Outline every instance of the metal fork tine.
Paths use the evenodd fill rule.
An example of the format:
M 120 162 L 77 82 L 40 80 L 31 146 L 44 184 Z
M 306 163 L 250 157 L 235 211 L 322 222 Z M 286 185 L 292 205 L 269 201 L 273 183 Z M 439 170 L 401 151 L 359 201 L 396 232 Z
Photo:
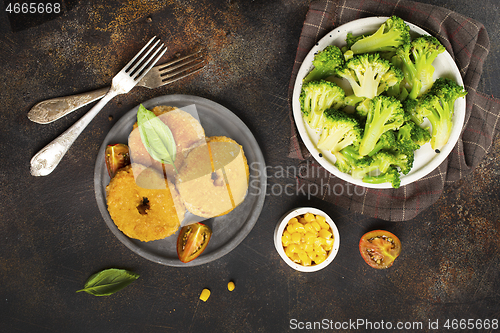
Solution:
M 128 71 L 129 75 L 133 77 L 137 72 L 138 74 L 150 58 L 150 54 L 157 46 L 160 41 L 159 39 L 141 58 L 141 59 L 136 62 L 132 68 Z M 137 70 L 138 65 L 139 66 L 142 65 L 140 69 Z M 156 51 L 153 55 L 154 56 L 158 50 L 157 48 Z
M 185 75 L 178 76 L 169 80 L 162 80 L 163 84 L 169 84 L 186 77 L 195 73 L 201 70 L 204 66 L 201 67 L 195 70 L 184 74 Z M 175 75 L 170 75 L 170 77 L 174 76 Z
M 134 80 L 139 81 L 146 75 L 149 71 L 158 61 L 161 57 L 165 53 L 167 49 L 166 47 L 162 50 L 165 44 L 161 44 L 160 46 L 149 58 L 134 75 Z
M 135 62 L 135 61 L 149 46 L 156 38 L 156 36 L 154 36 L 140 51 L 136 54 L 132 60 L 130 60 L 124 68 L 125 73 L 130 71 L 130 66 L 132 66 Z M 137 65 L 137 64 L 131 69 L 134 70 Z M 156 44 L 161 41 L 159 39 L 156 43 Z M 142 61 L 142 60 L 144 57 L 140 60 Z
M 182 69 L 180 70 L 187 70 L 182 68 L 188 65 L 192 64 L 196 65 L 204 62 L 203 56 L 201 55 L 200 55 L 195 58 L 190 59 L 187 61 L 179 63 L 180 62 L 176 61 L 178 63 L 172 66 L 168 66 L 163 68 L 160 68 L 158 71 L 162 77 L 165 73 L 168 73 L 176 70 L 180 68 Z M 194 55 L 190 55 L 182 58 L 185 60 Z M 188 68 L 193 68 L 191 67 L 190 67 Z
M 159 71 L 160 73 L 167 70 L 171 68 L 175 68 L 174 69 L 179 67 L 183 65 L 181 64 L 182 65 L 171 66 L 191 57 L 197 56 L 197 58 L 192 59 L 194 60 L 198 59 L 204 56 L 201 54 L 201 50 L 198 51 L 190 54 L 176 59 L 162 65 L 161 66 L 159 69 Z
M 174 69 L 162 72 L 160 75 L 162 78 L 162 82 L 167 82 L 164 80 L 175 76 L 182 73 L 187 72 L 191 69 L 205 63 L 202 61 L 200 62 L 196 62 L 196 63 L 189 65 L 191 63 L 191 62 L 187 64 L 190 66 L 186 66 L 186 64 L 184 64 L 182 66 L 178 66 L 179 69 L 176 70 Z

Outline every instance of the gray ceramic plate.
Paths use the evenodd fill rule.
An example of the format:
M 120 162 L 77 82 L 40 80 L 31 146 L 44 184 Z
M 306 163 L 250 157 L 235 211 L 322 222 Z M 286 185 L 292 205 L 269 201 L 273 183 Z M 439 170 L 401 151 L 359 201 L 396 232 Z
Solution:
M 211 227 L 213 234 L 208 246 L 199 257 L 188 263 L 179 262 L 176 251 L 176 243 L 178 232 L 166 239 L 149 242 L 143 242 L 127 237 L 116 227 L 107 210 L 105 189 L 110 180 L 105 164 L 105 149 L 108 144 L 121 143 L 127 143 L 128 137 L 136 120 L 138 106 L 128 112 L 114 125 L 105 138 L 98 154 L 95 167 L 94 178 L 95 193 L 98 206 L 105 222 L 116 237 L 125 245 L 134 252 L 143 257 L 154 262 L 170 266 L 194 266 L 210 262 L 223 256 L 235 248 L 248 234 L 255 224 L 261 212 L 265 200 L 267 180 L 265 169 L 265 163 L 262 152 L 255 138 L 248 128 L 236 115 L 226 108 L 212 101 L 199 97 L 187 95 L 166 95 L 149 100 L 141 104 L 149 109 L 159 105 L 167 105 L 181 108 L 187 106 L 195 104 L 200 120 L 207 136 L 221 135 L 230 137 L 242 145 L 250 168 L 250 183 L 247 195 L 243 203 L 227 215 L 206 220 L 202 222 Z

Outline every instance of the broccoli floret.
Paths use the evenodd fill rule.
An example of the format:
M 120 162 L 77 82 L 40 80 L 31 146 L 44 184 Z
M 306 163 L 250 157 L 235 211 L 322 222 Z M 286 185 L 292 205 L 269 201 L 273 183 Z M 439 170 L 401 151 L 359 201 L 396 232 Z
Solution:
M 396 137 L 394 133 L 394 131 L 390 130 L 385 132 L 380 136 L 380 137 L 372 151 L 368 154 L 368 156 L 372 156 L 379 152 L 381 150 L 389 150 L 393 149 L 396 145 Z
M 413 140 L 412 135 L 413 127 L 417 125 L 410 121 L 411 122 L 407 122 L 402 126 L 401 126 L 397 132 L 397 138 L 396 140 L 397 144 L 393 146 L 402 151 L 409 151 L 413 152 L 421 147 Z
M 355 54 L 359 54 L 373 52 L 390 51 L 394 51 L 397 47 L 410 42 L 410 27 L 400 18 L 396 16 L 392 16 L 383 23 L 376 32 L 363 38 L 356 40 L 351 47 L 351 49 Z M 349 37 L 349 42 L 355 41 L 355 37 Z
M 393 97 L 381 95 L 373 98 L 369 104 L 364 132 L 362 139 L 361 139 L 359 151 L 361 155 L 367 155 L 374 149 L 376 144 L 384 132 L 391 130 L 396 130 L 403 125 L 405 117 L 403 108 L 400 101 Z
M 392 153 L 393 159 L 391 165 L 399 168 L 401 172 L 405 175 L 409 173 L 411 170 L 413 166 L 414 160 L 414 151 L 406 149 L 397 149 Z
M 364 34 L 355 36 L 350 32 L 348 32 L 345 39 L 346 43 L 346 51 L 351 49 L 352 46 L 358 41 L 370 35 L 371 34 Z
M 339 170 L 346 173 L 350 173 L 353 178 L 362 180 L 371 183 L 378 183 L 391 182 L 395 188 L 399 187 L 400 177 L 397 167 L 402 168 L 411 169 L 411 164 L 406 162 L 405 157 L 400 155 L 400 154 L 388 151 L 380 151 L 372 157 L 360 155 L 355 145 L 351 145 L 343 149 L 339 152 L 335 153 L 336 159 L 336 163 L 335 164 Z
M 333 108 L 339 108 L 343 106 L 343 102 L 345 97 L 345 91 L 333 82 L 322 80 L 317 81 L 312 81 L 303 84 L 300 96 L 301 109 L 305 120 L 312 129 L 321 128 L 324 117 L 323 113 L 326 109 Z
M 415 124 L 413 129 L 412 132 L 412 139 L 417 145 L 422 146 L 431 140 L 431 135 L 428 128 L 423 128 Z
M 406 146 L 413 151 L 419 149 L 423 145 L 430 141 L 431 137 L 429 130 L 421 127 L 414 122 L 410 120 L 405 123 L 404 125 L 399 128 L 397 138 L 398 146 Z
M 357 115 L 361 117 L 362 118 L 366 118 L 370 107 L 372 102 L 372 100 L 367 98 L 363 98 L 363 101 L 358 104 L 357 105 L 355 109 Z
M 401 101 L 405 101 L 407 98 L 409 94 L 405 82 L 404 78 L 401 82 L 392 86 L 387 89 L 387 95 L 395 97 Z M 391 60 L 391 64 L 395 67 L 393 68 L 398 68 L 402 73 L 404 68 L 404 65 L 401 59 L 397 56 L 392 56 Z
M 352 94 L 345 97 L 345 105 L 356 107 L 362 102 L 367 99 L 364 97 L 359 97 L 354 94 Z
M 406 81 L 410 89 L 409 98 L 415 99 L 429 90 L 433 83 L 433 76 L 435 69 L 432 64 L 438 55 L 444 52 L 445 50 L 444 46 L 440 43 L 438 39 L 432 36 L 424 35 L 415 39 L 409 44 L 405 44 L 397 49 L 396 54 L 404 64 L 403 71 Z
M 350 50 L 346 50 L 344 53 L 344 57 L 345 61 L 347 61 L 351 59 L 354 55 L 354 53 Z
M 363 177 L 363 181 L 367 183 L 378 184 L 389 182 L 392 186 L 394 188 L 399 188 L 401 184 L 400 175 L 398 171 L 395 167 L 390 167 L 387 172 L 376 176 L 367 175 Z
M 314 67 L 306 76 L 303 80 L 303 82 L 307 82 L 317 80 L 324 79 L 335 74 L 335 67 L 343 66 L 345 62 L 343 53 L 338 47 L 333 45 L 329 45 L 324 49 L 316 54 L 313 59 L 312 63 Z
M 416 113 L 416 108 L 418 105 L 419 101 L 416 99 L 409 98 L 401 102 L 405 113 L 405 121 L 407 121 L 411 120 L 417 124 L 421 125 L 424 121 L 425 118 L 421 115 Z
M 359 141 L 362 130 L 357 119 L 340 110 L 333 109 L 329 109 L 324 112 L 323 128 L 317 146 L 320 149 L 331 151 L 333 153 L 337 152 L 350 145 Z
M 458 98 L 466 96 L 467 93 L 462 86 L 458 85 L 455 81 L 447 78 L 438 78 L 429 92 L 421 97 L 418 104 L 415 109 L 416 116 L 419 118 L 427 118 L 431 124 L 431 139 L 430 141 L 432 149 L 438 153 L 448 141 L 452 128 L 452 119 L 454 112 L 454 103 Z
M 373 161 L 369 156 L 363 156 L 359 155 L 358 149 L 358 145 L 351 145 L 346 147 L 340 151 L 334 153 L 336 159 L 335 166 L 342 172 L 350 174 L 354 168 L 364 168 L 369 166 Z
M 372 53 L 370 54 L 363 54 L 355 56 L 346 62 L 344 66 L 337 68 L 336 73 L 339 76 L 346 79 L 350 84 L 354 93 L 357 97 L 373 98 L 388 89 L 389 87 L 399 83 L 404 78 L 403 74 L 400 70 L 393 67 L 387 60 L 381 59 L 379 53 Z
M 385 151 L 380 151 L 371 157 L 365 156 L 369 159 L 370 163 L 362 165 L 358 165 L 354 167 L 351 174 L 353 178 L 358 179 L 362 179 L 366 176 L 370 174 L 379 173 L 385 173 L 394 163 L 398 162 L 393 154 L 389 152 Z

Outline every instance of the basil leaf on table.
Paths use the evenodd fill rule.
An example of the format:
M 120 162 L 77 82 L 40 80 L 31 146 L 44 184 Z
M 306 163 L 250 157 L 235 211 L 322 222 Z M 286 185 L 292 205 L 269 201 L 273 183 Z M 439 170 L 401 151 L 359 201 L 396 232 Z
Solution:
M 112 269 L 107 269 L 92 275 L 86 282 L 83 289 L 76 291 L 79 292 L 86 292 L 95 296 L 107 296 L 112 294 L 122 289 L 139 278 L 138 274 L 122 269 L 110 268 Z
M 141 139 L 146 149 L 153 159 L 162 163 L 174 165 L 176 154 L 176 147 L 175 140 L 169 127 L 158 118 L 153 112 L 148 110 L 141 104 L 137 114 L 137 121 Z

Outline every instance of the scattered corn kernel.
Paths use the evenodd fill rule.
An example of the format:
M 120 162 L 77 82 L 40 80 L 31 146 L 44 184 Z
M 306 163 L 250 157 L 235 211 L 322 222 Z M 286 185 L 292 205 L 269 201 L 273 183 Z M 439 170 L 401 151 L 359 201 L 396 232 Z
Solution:
M 229 291 L 233 291 L 235 289 L 235 285 L 233 281 L 231 281 L 229 282 L 227 287 Z
M 307 213 L 290 219 L 282 236 L 282 244 L 286 255 L 293 261 L 305 266 L 316 265 L 326 260 L 329 252 L 333 249 L 334 237 L 330 225 L 326 222 L 326 218 L 322 216 Z
M 205 302 L 206 302 L 210 296 L 211 293 L 210 290 L 205 288 L 201 293 L 199 299 Z

